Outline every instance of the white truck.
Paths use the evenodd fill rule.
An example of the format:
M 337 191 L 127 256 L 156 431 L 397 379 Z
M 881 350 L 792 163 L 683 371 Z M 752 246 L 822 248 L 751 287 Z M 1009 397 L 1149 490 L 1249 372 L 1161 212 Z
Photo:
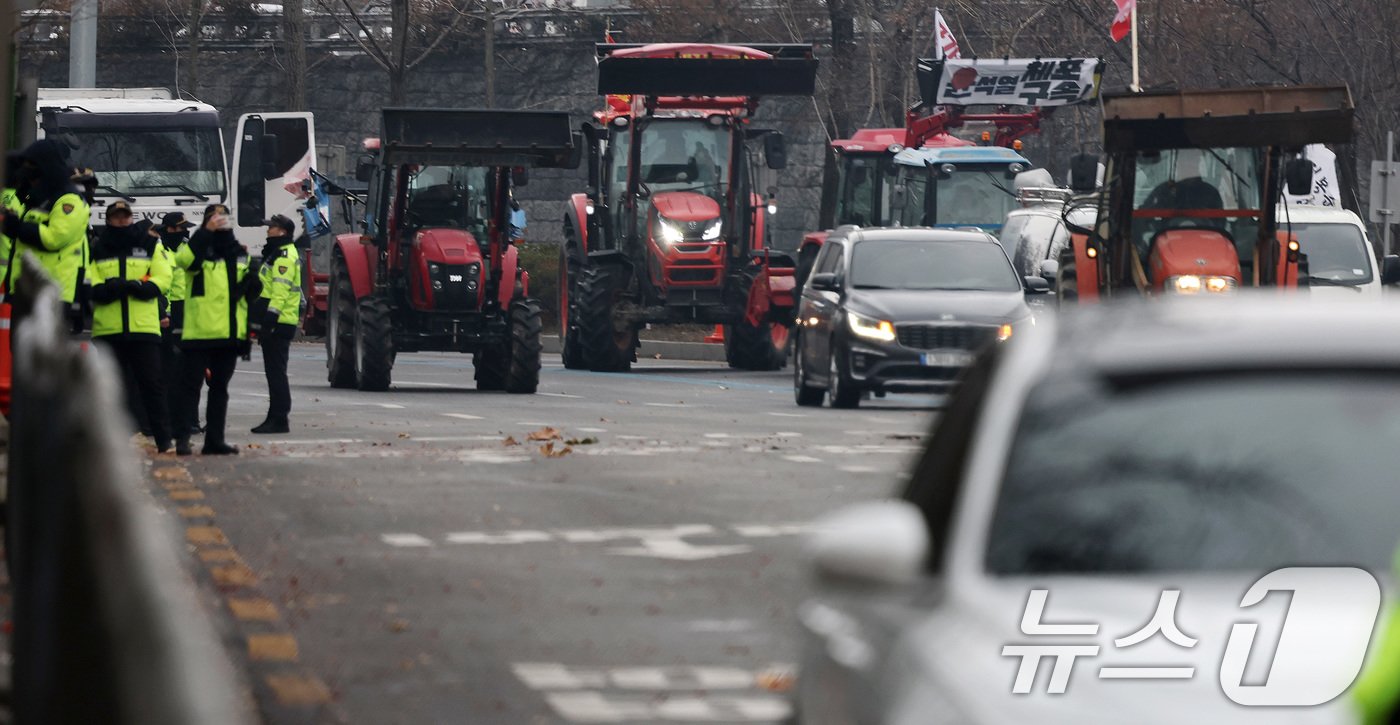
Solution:
M 1289 233 L 1296 237 L 1308 260 L 1309 292 L 1314 296 L 1364 300 L 1380 300 L 1383 288 L 1382 270 L 1378 268 L 1376 251 L 1368 237 L 1365 224 L 1355 213 L 1341 208 L 1304 205 L 1289 205 L 1278 209 L 1277 216 L 1280 233 Z
M 165 88 L 96 89 L 40 88 L 37 103 L 37 137 L 57 139 L 70 146 L 73 165 L 94 170 L 99 184 L 92 212 L 92 225 L 104 225 L 107 205 L 118 198 L 129 201 L 138 220 L 149 219 L 156 223 L 167 213 L 180 210 L 191 222 L 200 223 L 207 204 L 224 203 L 233 211 L 238 239 L 251 249 L 260 248 L 265 233 L 259 222 L 274 214 L 285 214 L 300 223 L 301 183 L 315 165 L 314 121 L 310 113 L 245 114 L 239 117 L 230 167 L 217 110 L 209 104 L 177 99 Z

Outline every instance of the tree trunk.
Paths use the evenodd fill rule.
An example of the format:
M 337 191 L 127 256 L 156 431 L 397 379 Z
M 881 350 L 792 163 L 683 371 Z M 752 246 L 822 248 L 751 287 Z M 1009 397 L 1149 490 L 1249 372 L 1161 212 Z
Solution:
M 282 37 L 287 63 L 286 96 L 286 108 L 291 111 L 305 111 L 307 107 L 306 102 L 306 83 L 307 67 L 303 0 L 283 0 L 283 14 Z
M 406 102 L 406 87 L 407 65 L 406 51 L 409 31 L 409 7 L 408 0 L 391 0 L 391 53 L 390 64 L 390 105 L 401 106 Z
M 186 75 L 183 83 L 185 92 L 194 98 L 199 98 L 199 75 L 200 43 L 202 32 L 203 0 L 190 0 L 189 9 L 189 20 L 187 60 L 185 65 Z
M 484 64 L 485 78 L 485 107 L 490 108 L 495 108 L 495 63 L 494 40 L 495 31 L 494 18 L 494 0 L 485 0 L 483 4 L 485 8 Z

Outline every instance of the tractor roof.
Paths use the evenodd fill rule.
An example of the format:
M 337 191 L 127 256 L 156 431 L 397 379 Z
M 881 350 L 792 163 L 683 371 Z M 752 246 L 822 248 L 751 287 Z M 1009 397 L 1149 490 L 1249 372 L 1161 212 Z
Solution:
M 946 163 L 981 163 L 1000 164 L 1021 163 L 1030 166 L 1029 161 L 1016 151 L 1002 147 L 990 146 L 960 146 L 958 147 L 942 147 L 906 149 L 894 156 L 897 164 L 920 167 L 931 164 Z
M 1186 148 L 1279 146 L 1297 149 L 1312 143 L 1350 143 L 1353 138 L 1354 103 L 1347 86 L 1297 86 L 1102 94 L 1105 146 L 1110 152 Z
M 385 108 L 380 146 L 386 164 L 405 163 L 443 165 L 568 167 L 578 164 L 569 113 L 560 111 L 514 111 L 487 109 L 423 109 Z
M 596 49 L 598 64 L 598 93 L 658 96 L 723 96 L 812 95 L 815 90 L 817 61 L 811 44 L 782 44 L 734 45 L 685 43 L 657 44 L 597 44 Z

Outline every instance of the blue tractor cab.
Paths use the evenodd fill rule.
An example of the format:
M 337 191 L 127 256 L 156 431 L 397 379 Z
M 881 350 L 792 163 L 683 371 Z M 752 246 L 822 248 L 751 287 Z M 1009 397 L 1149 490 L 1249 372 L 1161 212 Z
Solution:
M 1018 206 L 1014 185 L 1015 175 L 1032 168 L 1032 164 L 1015 150 L 993 146 L 962 146 L 945 148 L 908 148 L 895 155 L 896 178 L 894 195 L 895 217 L 901 226 L 958 227 L 979 227 L 995 234 L 999 233 L 1009 212 Z

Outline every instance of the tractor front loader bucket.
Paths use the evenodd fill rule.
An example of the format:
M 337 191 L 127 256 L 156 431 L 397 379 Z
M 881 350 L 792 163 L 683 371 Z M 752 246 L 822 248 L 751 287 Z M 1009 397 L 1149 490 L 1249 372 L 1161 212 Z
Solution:
M 598 62 L 598 92 L 603 95 L 626 94 L 653 96 L 729 96 L 812 95 L 815 91 L 817 61 L 809 44 L 748 46 L 697 44 L 614 45 L 601 44 L 597 46 Z
M 576 168 L 580 158 L 568 112 L 479 109 L 425 109 L 385 108 L 383 112 L 383 130 L 381 142 L 388 163 L 409 163 L 431 165 L 530 166 Z

